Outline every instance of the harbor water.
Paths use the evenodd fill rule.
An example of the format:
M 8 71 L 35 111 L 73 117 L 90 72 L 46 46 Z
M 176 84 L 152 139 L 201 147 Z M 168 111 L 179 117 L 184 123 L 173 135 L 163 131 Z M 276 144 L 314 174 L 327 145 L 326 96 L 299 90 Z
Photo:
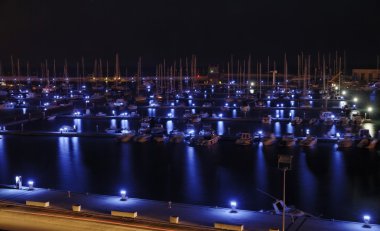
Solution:
M 352 148 L 344 150 L 338 150 L 336 142 L 318 143 L 314 148 L 303 148 L 297 145 L 292 148 L 274 147 L 264 147 L 261 142 L 248 146 L 237 146 L 233 140 L 223 140 L 212 146 L 206 147 L 191 146 L 186 143 L 161 143 L 151 142 L 142 144 L 134 142 L 124 143 L 118 142 L 115 138 L 40 136 L 24 136 L 2 135 L 0 141 L 0 183 L 12 184 L 16 175 L 22 175 L 24 182 L 34 180 L 36 187 L 51 188 L 85 193 L 118 195 L 121 189 L 125 189 L 129 197 L 134 197 L 193 204 L 228 207 L 231 200 L 237 201 L 239 209 L 260 210 L 272 210 L 273 199 L 256 189 L 262 190 L 278 198 L 282 197 L 282 174 L 277 165 L 278 154 L 293 154 L 292 170 L 286 172 L 286 203 L 311 214 L 325 218 L 355 221 L 361 221 L 364 214 L 370 214 L 373 222 L 380 223 L 380 154 L 378 150 Z M 345 131 L 337 125 L 330 127 L 321 126 L 293 126 L 287 121 L 264 125 L 257 121 L 227 121 L 215 119 L 208 121 L 219 135 L 232 136 L 241 131 L 248 131 L 252 133 L 259 131 L 271 131 L 277 136 L 287 133 L 293 133 L 297 136 L 304 136 L 308 133 L 323 136 Z M 110 127 L 137 129 L 140 120 L 124 118 L 103 118 L 95 119 L 73 118 L 57 118 L 53 121 L 41 120 L 24 124 L 22 129 L 30 131 L 57 131 L 64 125 L 76 126 L 78 132 L 98 132 Z M 145 108 L 138 111 L 147 116 L 164 116 L 174 112 L 178 118 L 184 113 L 184 109 L 178 110 L 168 109 L 162 110 Z M 161 120 L 168 132 L 174 128 L 183 129 L 185 124 L 179 120 Z M 369 130 L 372 136 L 376 136 L 380 125 L 375 122 L 362 125 Z M 293 112 L 286 109 L 274 109 L 269 111 L 273 118 L 278 112 L 283 118 Z M 249 116 L 259 118 L 269 112 L 251 110 Z M 11 130 L 21 130 L 20 125 L 14 125 L 7 128 Z M 238 109 L 236 117 L 244 117 Z M 230 110 L 228 116 L 233 117 L 234 110 Z M 201 130 L 202 123 L 195 127 Z

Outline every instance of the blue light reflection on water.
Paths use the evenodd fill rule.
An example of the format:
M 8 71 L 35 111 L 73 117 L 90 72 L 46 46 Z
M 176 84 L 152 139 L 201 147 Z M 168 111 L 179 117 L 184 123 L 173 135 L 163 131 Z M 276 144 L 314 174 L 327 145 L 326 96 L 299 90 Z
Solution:
M 170 133 L 173 129 L 173 121 L 172 120 L 168 120 L 166 123 L 166 130 L 169 135 Z
M 121 128 L 124 129 L 130 129 L 129 125 L 129 121 L 125 119 L 121 120 Z
M 223 135 L 224 133 L 224 129 L 225 131 L 224 126 L 224 122 L 222 121 L 218 121 L 217 124 L 217 134 L 219 135 Z
M 238 110 L 234 109 L 232 111 L 232 117 L 235 118 L 237 117 L 237 111 Z
M 4 139 L 2 135 L 0 135 L 0 179 L 4 182 L 5 180 L 8 176 L 7 171 L 8 173 L 8 160 L 6 155 L 6 151 L 4 145 Z
M 76 128 L 77 132 L 82 132 L 82 119 L 80 119 L 76 118 L 75 120 L 74 118 L 74 124 Z
M 111 119 L 110 122 L 110 128 L 117 128 L 117 126 L 116 119 Z
M 88 188 L 85 182 L 87 178 L 86 173 L 85 167 L 81 161 L 82 157 L 81 149 L 80 149 L 78 141 L 79 137 L 58 137 L 58 159 L 57 167 L 58 165 L 59 184 L 59 188 L 64 189 L 75 191 L 79 191 L 83 192 Z
M 184 165 L 185 163 L 184 170 L 184 179 L 185 177 L 184 191 L 190 193 L 186 193 L 185 197 L 191 201 L 196 201 L 200 200 L 201 197 L 202 199 L 202 191 L 201 187 L 202 179 L 199 172 L 200 169 L 199 164 L 200 160 L 194 150 L 194 147 L 188 146 L 187 146 L 184 154 L 185 156 Z
M 151 117 L 155 117 L 156 115 L 156 109 L 154 108 L 148 108 L 148 116 Z
M 294 170 L 300 174 L 297 174 L 298 180 L 297 184 L 300 185 L 296 187 L 298 190 L 298 195 L 302 194 L 304 196 L 299 196 L 299 199 L 303 205 L 308 205 L 303 209 L 307 211 L 307 208 L 316 208 L 316 202 L 315 197 L 316 199 L 318 190 L 317 185 L 318 180 L 309 167 L 307 163 L 307 155 L 317 155 L 314 151 L 306 147 L 306 150 L 301 151 L 295 160 L 295 161 L 299 162 L 295 165 L 298 167 Z
M 281 136 L 282 132 L 281 131 L 281 126 L 280 122 L 276 121 L 278 122 L 275 122 L 274 127 L 274 135 L 277 136 Z
M 127 189 L 129 196 L 161 200 L 171 199 L 173 201 L 211 205 L 228 206 L 227 202 L 230 197 L 238 199 L 240 208 L 259 210 L 260 209 L 271 209 L 271 200 L 257 192 L 256 188 L 260 188 L 277 197 L 281 197 L 281 173 L 277 170 L 275 154 L 281 153 L 291 153 L 295 155 L 293 169 L 287 176 L 287 196 L 289 203 L 316 215 L 323 213 L 325 217 L 355 220 L 355 214 L 351 215 L 354 209 L 365 210 L 368 206 L 374 212 L 380 202 L 377 196 L 380 192 L 376 178 L 380 171 L 376 166 L 380 164 L 380 157 L 373 153 L 336 152 L 335 144 L 322 144 L 309 152 L 296 149 L 289 150 L 273 147 L 269 149 L 255 145 L 248 147 L 238 147 L 232 142 L 225 141 L 211 147 L 192 147 L 185 144 L 154 144 L 118 143 L 113 139 L 102 139 L 55 137 L 5 137 L 0 148 L 0 164 L 7 163 L 8 168 L 1 168 L 1 183 L 13 183 L 14 174 L 20 174 L 25 178 L 32 177 L 37 183 L 38 187 L 54 188 L 74 191 L 116 195 L 122 186 Z M 344 163 L 349 160 L 356 164 L 358 158 L 361 162 L 360 167 L 352 163 L 349 169 Z M 35 146 L 32 150 L 17 146 L 21 139 L 26 147 Z M 350 201 L 338 205 L 334 200 L 344 198 Z M 366 178 L 371 179 L 369 186 L 363 187 Z M 373 212 L 373 216 L 380 215 Z M 195 180 L 188 181 L 191 177 Z M 336 189 L 331 187 L 341 187 Z
M 286 128 L 286 132 L 289 133 L 294 133 L 294 126 L 289 122 L 288 124 L 287 122 Z

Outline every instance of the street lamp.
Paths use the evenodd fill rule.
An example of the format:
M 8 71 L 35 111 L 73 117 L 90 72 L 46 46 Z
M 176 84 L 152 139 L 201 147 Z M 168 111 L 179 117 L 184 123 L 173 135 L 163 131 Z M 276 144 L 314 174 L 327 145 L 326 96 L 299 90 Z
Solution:
M 34 190 L 34 181 L 30 181 L 32 180 L 28 181 L 28 183 L 29 189 L 27 190 Z
M 231 209 L 231 213 L 237 213 L 236 206 L 237 208 L 237 202 L 235 201 L 231 201 L 230 203 Z
M 291 170 L 291 164 L 293 156 L 291 155 L 279 155 L 278 158 L 278 169 L 282 170 L 283 172 L 283 200 L 282 223 L 282 231 L 285 231 L 285 214 L 286 204 L 285 200 L 286 184 L 286 171 Z
M 371 218 L 369 215 L 365 215 L 363 216 L 364 226 L 362 227 L 370 228 L 371 227 L 369 223 Z
M 127 200 L 126 191 L 127 190 L 122 190 L 120 191 L 121 199 L 120 200 L 122 201 L 126 201 Z

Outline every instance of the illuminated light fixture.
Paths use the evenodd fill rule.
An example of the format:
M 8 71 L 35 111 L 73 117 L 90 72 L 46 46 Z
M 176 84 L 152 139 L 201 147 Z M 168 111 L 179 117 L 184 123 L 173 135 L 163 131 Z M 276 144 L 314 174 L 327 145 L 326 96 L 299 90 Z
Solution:
M 22 189 L 22 177 L 20 176 L 16 176 L 15 178 L 16 188 L 18 189 Z
M 127 190 L 121 190 L 120 193 L 121 197 L 121 201 L 126 201 L 127 200 L 126 191 Z
M 306 134 L 309 135 L 310 134 L 310 130 L 308 129 L 306 129 Z
M 34 181 L 31 180 L 29 181 L 28 182 L 29 189 L 27 190 L 34 190 Z
M 369 228 L 371 227 L 369 222 L 370 222 L 371 217 L 369 215 L 365 215 L 363 216 L 364 226 L 362 227 Z
M 231 209 L 231 213 L 237 213 L 236 206 L 237 208 L 237 202 L 235 201 L 231 201 L 230 204 Z
M 368 107 L 368 112 L 372 112 L 373 108 L 372 110 L 372 107 Z
M 336 136 L 339 140 L 340 136 L 340 133 L 336 133 Z
M 358 98 L 356 97 L 354 97 L 353 100 L 355 103 L 358 102 Z

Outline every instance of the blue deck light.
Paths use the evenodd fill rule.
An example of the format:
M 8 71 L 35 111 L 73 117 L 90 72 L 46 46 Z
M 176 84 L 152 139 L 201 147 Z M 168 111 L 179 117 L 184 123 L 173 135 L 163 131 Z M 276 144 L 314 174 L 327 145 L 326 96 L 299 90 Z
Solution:
M 126 194 L 126 190 L 121 190 L 120 192 L 122 202 L 123 201 L 127 200 Z

